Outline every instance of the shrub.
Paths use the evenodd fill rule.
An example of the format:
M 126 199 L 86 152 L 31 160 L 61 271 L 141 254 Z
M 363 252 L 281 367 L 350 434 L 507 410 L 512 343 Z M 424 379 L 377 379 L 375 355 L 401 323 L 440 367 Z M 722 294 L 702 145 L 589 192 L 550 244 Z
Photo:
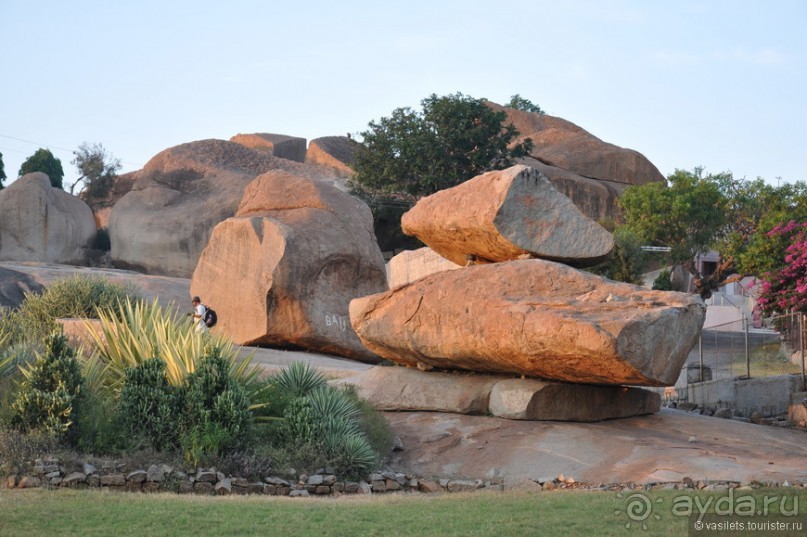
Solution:
M 189 374 L 196 370 L 198 360 L 214 349 L 227 360 L 230 374 L 252 395 L 263 386 L 259 381 L 260 367 L 251 364 L 251 355 L 240 359 L 231 341 L 218 334 L 196 332 L 192 324 L 176 313 L 163 309 L 156 300 L 148 303 L 125 300 L 115 312 L 100 312 L 100 331 L 88 324 L 87 328 L 95 349 L 93 359 L 102 363 L 103 372 L 99 389 L 117 395 L 123 387 L 126 370 L 154 357 L 159 357 L 166 365 L 166 376 L 171 386 L 179 387 Z
M 80 395 L 82 380 L 80 367 L 73 351 L 67 345 L 64 336 L 55 334 L 48 337 L 45 343 L 45 353 L 38 356 L 36 361 L 27 369 L 23 371 L 25 378 L 20 387 L 18 395 L 12 405 L 12 425 L 24 432 L 40 428 L 57 437 L 65 437 L 77 417 L 76 406 Z
M 76 424 L 76 445 L 79 451 L 99 455 L 115 455 L 123 451 L 132 444 L 131 438 L 123 426 L 120 415 L 117 411 L 117 405 L 115 401 L 109 398 L 102 397 L 88 389 L 85 378 L 85 388 L 78 403 L 78 414 L 80 418 Z
M 249 400 L 243 387 L 230 376 L 230 364 L 216 349 L 199 362 L 197 369 L 188 376 L 185 384 L 180 392 L 181 407 L 180 430 L 180 440 L 187 459 L 191 462 L 197 463 L 206 455 L 221 455 L 227 451 L 248 444 L 252 430 L 252 417 L 249 410 Z
M 28 433 L 24 433 L 0 423 L 0 475 L 25 471 L 34 459 L 56 449 L 58 445 L 57 440 L 50 434 L 42 430 L 35 430 Z
M 178 445 L 177 417 L 179 413 L 177 407 L 178 400 L 176 389 L 167 381 L 165 362 L 159 359 L 151 359 L 127 370 L 118 408 L 118 414 L 123 429 L 131 439 L 142 439 L 158 451 L 174 448 Z
M 0 331 L 4 331 L 11 336 L 11 343 L 28 342 L 35 342 L 43 339 L 58 328 L 55 320 L 59 318 L 93 318 L 98 316 L 100 312 L 108 312 L 115 311 L 119 302 L 140 297 L 138 290 L 131 284 L 124 285 L 113 283 L 104 278 L 96 277 L 74 276 L 54 282 L 41 293 L 26 293 L 24 301 L 19 308 L 6 313 L 0 321 Z
M 672 285 L 671 272 L 667 269 L 662 270 L 654 281 L 652 287 L 653 290 L 671 291 L 673 289 Z
M 290 382 L 289 379 L 309 378 L 313 375 L 311 367 L 296 365 L 296 372 L 291 372 L 291 367 L 281 370 L 272 380 L 284 379 L 283 386 L 294 393 L 307 392 L 294 398 L 284 411 L 281 424 L 278 429 L 278 440 L 282 453 L 275 453 L 277 459 L 296 466 L 333 465 L 341 475 L 352 477 L 361 476 L 376 467 L 380 459 L 379 453 L 388 451 L 391 440 L 388 426 L 384 427 L 378 421 L 385 423 L 382 416 L 366 405 L 362 405 L 355 393 L 336 390 L 324 383 L 313 389 L 301 391 L 300 386 L 311 387 L 311 382 Z M 376 445 L 385 450 L 377 452 Z
M 272 376 L 272 382 L 281 390 L 293 396 L 303 396 L 319 388 L 327 386 L 327 381 L 320 373 L 309 364 L 304 362 L 294 362 L 286 367 L 282 368 Z

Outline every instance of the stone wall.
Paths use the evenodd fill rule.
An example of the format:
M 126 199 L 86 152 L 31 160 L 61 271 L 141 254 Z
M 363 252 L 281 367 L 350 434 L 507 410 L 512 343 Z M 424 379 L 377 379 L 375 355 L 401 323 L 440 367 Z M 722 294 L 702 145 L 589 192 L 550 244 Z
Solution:
M 688 403 L 703 407 L 726 407 L 739 410 L 742 416 L 750 416 L 756 412 L 760 412 L 763 416 L 768 417 L 787 413 L 791 403 L 791 394 L 801 391 L 801 378 L 798 374 L 744 379 L 721 379 L 688 385 Z

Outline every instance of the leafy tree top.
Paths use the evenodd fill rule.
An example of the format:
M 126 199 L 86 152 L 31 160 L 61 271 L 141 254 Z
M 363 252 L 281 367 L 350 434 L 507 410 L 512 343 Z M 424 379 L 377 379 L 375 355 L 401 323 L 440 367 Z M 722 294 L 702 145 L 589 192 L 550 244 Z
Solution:
M 506 113 L 492 110 L 483 100 L 458 93 L 440 97 L 435 94 L 421 101 L 422 111 L 416 111 L 409 108 L 397 108 L 391 115 L 369 123 L 369 129 L 362 133 L 363 140 L 358 149 L 354 166 L 353 188 L 389 193 L 405 193 L 413 195 L 427 195 L 458 184 L 484 172 L 509 167 L 515 163 L 515 159 L 528 155 L 532 148 L 532 141 L 528 139 L 512 145 L 519 133 L 512 124 L 505 124 Z
M 63 178 L 64 174 L 61 161 L 52 154 L 50 150 L 44 148 L 40 148 L 32 155 L 24 161 L 19 171 L 19 176 L 35 172 L 43 172 L 48 176 L 53 187 L 58 188 L 63 188 Z
M 532 102 L 528 99 L 522 97 L 518 94 L 512 95 L 510 100 L 505 106 L 513 109 L 541 114 L 545 114 L 545 112 L 537 105 Z
M 801 182 L 774 187 L 759 179 L 754 180 L 736 179 L 728 172 L 703 176 L 702 169 L 697 168 L 693 171 L 678 170 L 668 177 L 669 187 L 659 183 L 628 187 L 619 201 L 623 211 L 624 225 L 638 236 L 643 244 L 671 247 L 668 262 L 685 267 L 693 276 L 698 292 L 707 297 L 723 283 L 747 274 L 760 275 L 781 267 L 787 242 L 785 238 L 767 235 L 779 222 L 785 221 L 791 216 L 807 221 L 807 184 Z M 709 275 L 700 274 L 694 262 L 695 255 L 717 249 L 721 256 L 716 272 Z
M 84 142 L 73 152 L 74 158 L 71 162 L 75 166 L 80 174 L 78 178 L 70 187 L 71 195 L 80 181 L 84 183 L 82 190 L 91 198 L 101 198 L 106 196 L 121 165 L 119 160 L 108 154 L 102 144 Z
M 0 153 L 0 189 L 1 191 L 4 187 L 3 182 L 7 177 L 4 170 L 4 166 L 2 153 Z

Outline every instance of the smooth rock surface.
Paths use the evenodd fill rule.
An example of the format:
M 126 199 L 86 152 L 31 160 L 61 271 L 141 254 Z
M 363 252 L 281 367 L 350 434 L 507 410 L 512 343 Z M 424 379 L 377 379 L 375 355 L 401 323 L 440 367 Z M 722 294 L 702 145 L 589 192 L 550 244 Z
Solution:
M 132 268 L 142 272 L 167 276 L 190 277 L 215 225 L 234 215 L 243 195 L 245 187 L 259 175 L 272 170 L 285 170 L 311 179 L 326 180 L 332 178 L 332 174 L 324 173 L 325 168 L 317 168 L 273 156 L 268 152 L 253 150 L 237 143 L 220 140 L 202 140 L 173 147 L 163 151 L 151 159 L 142 170 L 136 172 L 131 190 L 114 205 L 109 220 L 112 262 L 119 268 Z
M 359 342 L 348 321 L 348 306 L 351 299 L 387 290 L 384 262 L 374 236 L 370 209 L 359 200 L 325 183 L 310 180 L 279 171 L 259 176 L 246 190 L 236 216 L 223 222 L 216 227 L 193 275 L 190 293 L 200 295 L 205 303 L 217 311 L 220 320 L 216 328 L 240 344 L 276 346 L 316 350 L 368 361 L 378 360 Z
M 460 270 L 437 273 L 388 292 L 353 300 L 350 306 L 351 323 L 364 344 L 379 356 L 410 366 L 421 364 L 433 367 L 516 374 L 558 381 L 597 384 L 664 386 L 675 384 L 689 351 L 697 340 L 705 315 L 705 306 L 700 298 L 689 294 L 647 290 L 637 286 L 615 282 L 556 263 L 533 259 L 467 267 Z
M 378 410 L 405 411 L 415 410 L 458 413 L 463 414 L 483 414 L 487 411 L 492 387 L 502 378 L 488 375 L 451 374 L 432 372 L 425 372 L 403 367 L 390 367 L 376 366 L 358 376 L 337 381 L 334 385 L 349 385 L 354 387 L 358 395 Z
M 623 183 L 588 178 L 560 168 L 546 164 L 534 158 L 518 159 L 518 164 L 523 164 L 535 169 L 548 178 L 555 188 L 570 199 L 582 213 L 597 222 L 607 219 L 617 220 L 621 213 L 617 203 L 620 194 L 629 186 Z
M 508 419 L 592 422 L 655 413 L 659 411 L 661 400 L 659 394 L 638 388 L 545 382 L 533 379 L 509 379 L 497 382 L 491 390 L 489 406 L 490 415 Z
M 355 160 L 355 156 L 359 143 L 345 136 L 329 136 L 314 139 L 309 143 L 305 158 L 306 163 L 316 164 L 331 167 L 340 175 L 344 177 L 348 177 L 352 175 L 353 171 L 352 166 Z
M 508 121 L 516 127 L 520 134 L 519 141 L 529 137 L 534 141 L 531 156 L 549 165 L 561 168 L 585 177 L 633 185 L 664 181 L 664 177 L 655 166 L 643 155 L 637 151 L 620 147 L 603 141 L 570 121 L 554 116 L 523 111 L 489 102 L 489 106 L 495 110 L 505 112 Z
M 97 232 L 92 212 L 88 205 L 78 198 L 60 189 L 53 187 L 45 173 L 36 172 L 25 175 L 0 191 L 0 261 L 67 263 L 80 265 L 85 263 L 88 249 Z
M 461 268 L 460 266 L 446 259 L 427 246 L 416 250 L 406 250 L 392 257 L 387 264 L 387 275 L 390 289 L 410 283 L 433 273 Z
M 459 476 L 472 479 L 484 479 L 492 468 L 498 469 L 507 486 L 517 479 L 531 478 L 535 480 L 562 473 L 582 482 L 597 483 L 633 482 L 642 484 L 682 480 L 686 475 L 698 480 L 807 481 L 807 448 L 802 431 L 749 424 L 703 416 L 662 408 L 658 414 L 592 423 L 528 422 L 489 417 L 427 412 L 390 412 L 384 413 L 393 430 L 407 446 L 406 451 L 395 453 L 390 465 L 418 475 Z M 699 438 L 695 444 L 687 441 L 692 436 Z
M 238 134 L 230 138 L 231 142 L 237 143 L 251 149 L 268 152 L 276 157 L 299 162 L 304 162 L 306 157 L 306 139 L 287 135 L 266 133 L 256 133 L 252 134 Z
M 613 236 L 596 222 L 587 217 L 565 196 L 556 190 L 546 177 L 529 167 L 518 165 L 504 170 L 487 172 L 461 184 L 420 199 L 414 207 L 402 216 L 401 222 L 404 233 L 416 237 L 442 256 L 458 265 L 466 265 L 468 256 L 474 256 L 478 262 L 497 262 L 513 260 L 526 255 L 558 261 L 578 266 L 592 265 L 604 260 L 613 248 Z

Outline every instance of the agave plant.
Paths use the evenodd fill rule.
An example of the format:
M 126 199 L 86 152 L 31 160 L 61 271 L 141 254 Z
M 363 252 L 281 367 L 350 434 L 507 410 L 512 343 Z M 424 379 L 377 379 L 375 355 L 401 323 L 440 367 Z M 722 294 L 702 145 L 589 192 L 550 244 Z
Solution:
M 309 364 L 304 362 L 294 362 L 288 366 L 282 368 L 271 377 L 271 381 L 279 388 L 291 395 L 296 396 L 304 396 L 316 390 L 327 386 L 327 381 L 320 373 Z
M 151 358 L 160 358 L 166 363 L 166 378 L 174 386 L 180 386 L 188 375 L 196 370 L 197 362 L 207 355 L 216 352 L 227 359 L 231 364 L 230 374 L 251 394 L 262 387 L 258 382 L 261 371 L 259 366 L 251 364 L 252 354 L 242 358 L 230 340 L 218 334 L 197 332 L 192 324 L 177 313 L 163 309 L 156 300 L 149 302 L 127 300 L 119 304 L 117 311 L 99 311 L 98 327 L 85 320 L 85 327 L 95 349 L 85 364 L 85 368 L 90 367 L 98 374 L 95 385 L 117 397 L 122 389 L 127 368 L 134 367 Z

